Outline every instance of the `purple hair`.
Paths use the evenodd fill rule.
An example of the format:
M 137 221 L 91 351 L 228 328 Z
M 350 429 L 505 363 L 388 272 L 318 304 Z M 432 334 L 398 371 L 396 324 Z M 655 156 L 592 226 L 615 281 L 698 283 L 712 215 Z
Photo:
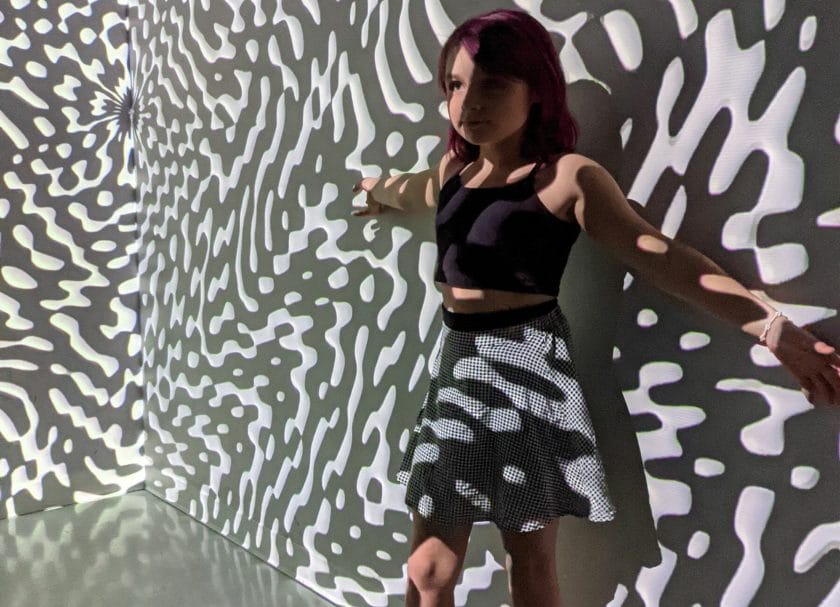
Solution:
M 446 65 L 448 57 L 461 46 L 467 51 L 475 63 L 485 71 L 515 78 L 524 81 L 529 87 L 536 100 L 531 106 L 524 138 L 522 154 L 526 157 L 545 160 L 552 154 L 573 151 L 577 142 L 578 125 L 568 109 L 565 83 L 557 52 L 549 33 L 538 21 L 525 12 L 503 9 L 499 9 L 469 19 L 454 30 L 442 48 L 438 63 L 438 85 L 446 96 Z M 479 147 L 468 142 L 450 125 L 447 149 L 462 161 L 471 161 L 478 157 Z

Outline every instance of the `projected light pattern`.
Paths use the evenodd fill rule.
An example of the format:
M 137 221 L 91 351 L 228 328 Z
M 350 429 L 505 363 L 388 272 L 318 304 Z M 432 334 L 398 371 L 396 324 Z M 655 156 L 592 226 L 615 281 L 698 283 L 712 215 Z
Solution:
M 438 50 L 457 22 L 499 3 L 446 1 L 148 2 L 130 4 L 131 61 L 126 61 L 126 2 L 58 3 L 14 0 L 0 11 L 0 65 L 14 69 L 0 78 L 0 133 L 12 154 L 0 157 L 0 347 L 0 503 L 6 516 L 125 490 L 142 482 L 141 448 L 149 458 L 147 488 L 340 605 L 400 604 L 411 525 L 395 475 L 426 386 L 440 320 L 430 217 L 350 218 L 350 185 L 361 175 L 425 169 L 442 154 L 446 115 L 433 82 Z M 646 2 L 520 2 L 510 4 L 530 11 L 554 34 L 572 91 L 599 90 L 607 100 L 595 121 L 613 124 L 623 152 L 616 176 L 662 231 L 697 246 L 801 324 L 836 319 L 836 227 L 840 226 L 839 179 L 840 111 L 826 82 L 836 82 L 837 9 L 820 2 L 670 0 L 654 12 Z M 782 596 L 825 607 L 838 601 L 837 428 L 810 408 L 771 356 L 707 317 L 687 311 L 628 277 L 613 351 L 614 370 L 636 426 L 662 562 L 614 578 L 609 570 L 564 580 L 563 594 L 612 605 L 773 604 Z M 472 548 L 455 593 L 457 605 L 510 603 L 503 550 L 497 542 Z M 597 103 L 577 109 L 591 124 Z M 136 207 L 131 155 L 138 157 Z M 140 288 L 140 335 L 134 317 Z
M 431 81 L 439 46 L 457 22 L 482 8 L 477 4 L 398 2 L 266 6 L 263 2 L 138 6 L 138 130 L 146 146 L 141 162 L 142 243 L 149 422 L 150 488 L 340 604 L 381 604 L 403 592 L 408 520 L 394 472 L 425 387 L 434 341 L 438 298 L 430 279 L 434 255 L 424 217 L 350 221 L 348 187 L 359 174 L 380 175 L 380 166 L 417 171 L 435 162 L 442 149 L 442 109 Z M 668 234 L 686 238 L 765 291 L 816 269 L 808 260 L 827 243 L 773 222 L 779 215 L 815 226 L 802 156 L 787 141 L 810 110 L 805 87 L 827 45 L 817 4 L 796 10 L 775 5 L 770 26 L 744 11 L 674 1 L 671 15 L 652 16 L 642 2 L 615 10 L 587 2 L 588 17 L 575 3 L 534 13 L 562 42 L 561 59 L 571 82 L 598 82 L 613 95 L 612 104 L 627 114 L 621 136 L 631 164 L 638 161 L 629 189 Z M 809 585 L 802 574 L 791 583 L 794 546 L 785 543 L 775 583 L 760 572 L 762 541 L 779 546 L 777 521 L 794 498 L 811 503 L 816 527 L 834 484 L 824 468 L 817 483 L 791 482 L 791 466 L 778 476 L 748 476 L 749 456 L 785 458 L 788 432 L 804 407 L 777 367 L 753 364 L 754 353 L 706 318 L 683 313 L 637 282 L 629 282 L 619 333 L 617 371 L 634 417 L 658 420 L 659 429 L 638 432 L 664 561 L 615 586 L 615 603 L 669 604 L 669 593 L 694 593 L 701 604 L 747 599 L 784 585 Z M 458 603 L 507 601 L 502 558 L 469 563 L 456 592 Z M 739 516 L 758 507 L 770 517 L 763 526 L 735 524 Z M 811 304 L 809 322 L 832 317 L 835 309 Z M 695 501 L 710 492 L 727 498 L 711 511 Z M 782 69 L 767 58 L 782 47 L 792 57 Z M 792 307 L 797 291 L 769 292 Z M 804 594 L 830 591 L 813 578 Z M 832 449 L 827 439 L 812 437 L 812 448 Z M 609 40 L 609 47 L 592 47 L 593 35 Z M 694 586 L 713 571 L 718 583 Z M 767 160 L 766 170 L 756 170 L 756 153 Z M 820 209 L 823 224 L 831 223 L 831 209 Z M 738 428 L 718 440 L 720 425 Z M 648 51 L 651 41 L 673 53 Z M 782 28 L 796 30 L 793 40 L 779 34 Z
M 138 322 L 137 235 L 131 128 L 132 95 L 128 73 L 128 35 L 127 2 L 107 1 L 84 3 L 13 0 L 0 8 L 0 172 L 0 519 L 93 499 L 141 488 L 144 478 L 140 350 Z

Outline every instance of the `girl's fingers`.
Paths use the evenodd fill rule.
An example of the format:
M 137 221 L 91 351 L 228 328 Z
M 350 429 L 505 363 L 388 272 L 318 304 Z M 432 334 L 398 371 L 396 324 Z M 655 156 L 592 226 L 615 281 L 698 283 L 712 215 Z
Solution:
M 386 206 L 378 202 L 374 199 L 372 194 L 369 191 L 367 194 L 366 203 L 373 213 L 378 214 L 384 212 Z
M 367 191 L 365 206 L 354 209 L 350 212 L 352 216 L 365 216 L 379 213 L 381 210 L 381 206 L 372 197 L 369 190 L 364 186 L 367 178 L 363 178 L 352 185 L 352 193 L 358 193 L 364 190 Z
M 803 377 L 800 381 L 801 389 L 807 400 L 813 404 L 813 383 L 811 379 L 807 377 Z
M 806 331 L 802 331 L 792 334 L 793 339 L 788 342 L 789 347 L 781 347 L 777 352 L 778 359 L 798 378 L 803 393 L 812 404 L 824 403 L 840 406 L 840 356 L 835 348 L 828 343 L 815 337 Z
M 826 356 L 830 356 L 836 353 L 835 348 L 823 341 L 817 341 L 814 345 L 814 350 L 818 353 Z
M 376 201 L 371 193 L 371 189 L 378 182 L 378 178 L 363 178 L 352 185 L 352 190 L 353 194 L 365 191 L 366 193 L 365 207 L 360 207 L 350 212 L 354 216 L 360 216 L 375 215 L 385 212 L 386 206 Z
M 812 357 L 814 361 L 815 371 L 812 375 L 814 396 L 819 400 L 834 405 L 840 404 L 840 374 L 836 367 L 837 352 L 832 346 L 823 341 L 818 341 L 814 344 L 812 352 L 818 354 Z
M 824 369 L 821 375 L 823 381 L 828 388 L 829 394 L 829 402 L 833 404 L 840 404 L 840 378 L 838 378 L 837 374 L 832 368 L 828 367 L 827 369 Z
M 822 375 L 820 371 L 813 371 L 802 377 L 800 384 L 803 392 L 810 403 L 815 405 L 824 404 L 835 404 L 839 395 L 834 390 L 828 379 Z
M 830 404 L 834 402 L 834 398 L 833 389 L 822 375 L 823 374 L 817 374 L 814 383 L 816 390 L 816 400 L 823 403 Z
M 351 214 L 355 216 L 362 216 L 375 215 L 383 213 L 386 208 L 385 206 L 380 204 L 373 201 L 369 201 L 366 207 L 361 207 L 357 209 L 352 210 Z
M 366 190 L 369 191 L 368 187 L 372 187 L 369 182 L 369 178 L 362 178 L 354 187 L 354 191 Z

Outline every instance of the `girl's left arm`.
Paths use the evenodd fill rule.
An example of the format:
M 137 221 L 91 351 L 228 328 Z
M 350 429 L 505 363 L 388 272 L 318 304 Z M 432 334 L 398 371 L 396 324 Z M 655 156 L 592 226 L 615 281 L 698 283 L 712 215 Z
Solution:
M 571 184 L 575 218 L 586 233 L 642 278 L 665 291 L 739 327 L 742 331 L 762 341 L 795 377 L 811 402 L 821 401 L 840 406 L 840 357 L 834 348 L 782 317 L 778 317 L 772 307 L 758 298 L 711 260 L 695 249 L 666 236 L 635 213 L 611 175 L 597 163 L 583 156 L 575 155 L 578 160 L 572 164 L 573 178 L 565 182 Z

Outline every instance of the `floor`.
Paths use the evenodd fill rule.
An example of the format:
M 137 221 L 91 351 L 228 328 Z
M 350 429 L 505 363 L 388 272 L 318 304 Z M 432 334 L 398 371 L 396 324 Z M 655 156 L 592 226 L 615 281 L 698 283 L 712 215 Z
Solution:
M 328 607 L 332 604 L 197 521 L 145 491 L 136 491 L 123 496 L 49 510 L 0 521 L 0 607 L 97 607 L 130 605 L 134 607 Z

